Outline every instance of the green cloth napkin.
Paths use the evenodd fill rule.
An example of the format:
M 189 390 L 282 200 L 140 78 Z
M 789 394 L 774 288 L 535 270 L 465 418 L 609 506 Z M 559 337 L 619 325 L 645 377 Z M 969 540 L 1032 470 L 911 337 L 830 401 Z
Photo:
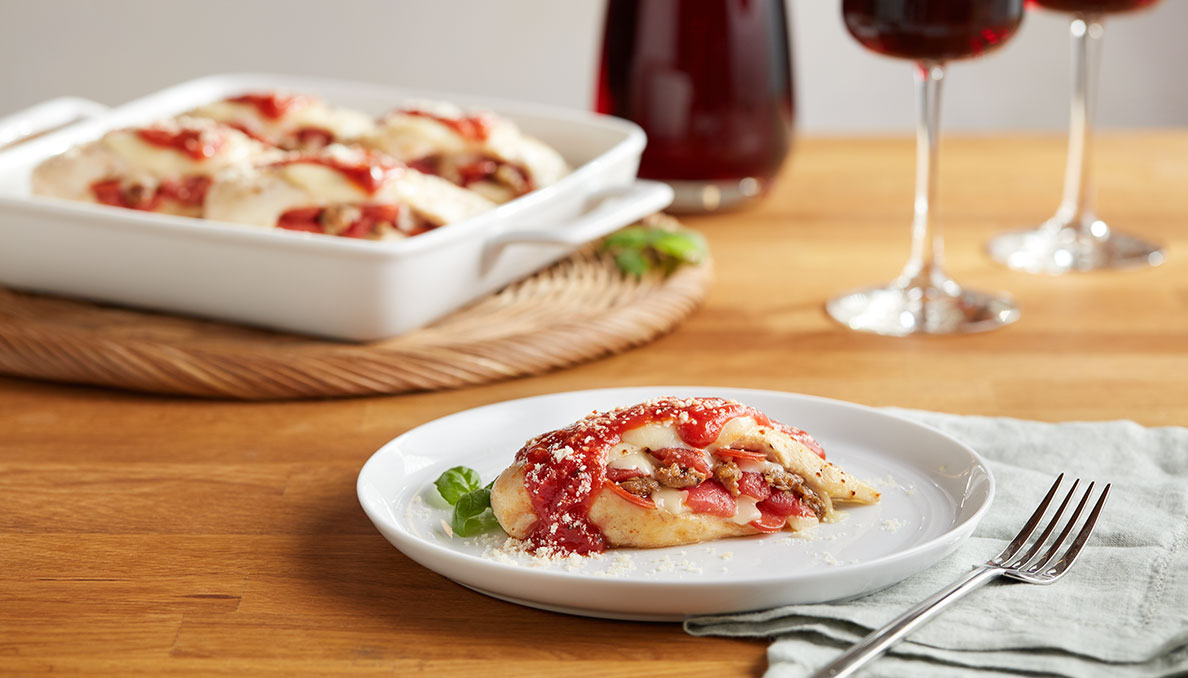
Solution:
M 848 602 L 790 606 L 761 612 L 688 618 L 684 626 L 688 634 L 776 638 L 768 650 L 768 678 L 808 676 L 868 633 L 997 554 L 1018 531 L 1058 474 L 1114 484 L 1093 536 L 1071 572 L 1053 585 L 1039 586 L 1000 580 L 970 594 L 861 672 L 862 676 L 928 678 L 1039 676 L 1096 677 L 1165 676 L 1188 670 L 1188 428 L 1145 428 L 1129 421 L 1050 423 L 890 409 L 895 414 L 935 427 L 970 445 L 988 460 L 997 481 L 997 493 L 990 511 L 972 537 L 944 561 L 888 589 Z

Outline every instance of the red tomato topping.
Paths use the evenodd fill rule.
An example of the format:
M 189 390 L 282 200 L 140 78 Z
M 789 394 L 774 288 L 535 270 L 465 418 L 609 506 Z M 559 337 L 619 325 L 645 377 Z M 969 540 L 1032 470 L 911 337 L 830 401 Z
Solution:
M 703 513 L 723 517 L 733 517 L 737 509 L 735 500 L 726 488 L 715 480 L 709 480 L 687 490 L 686 504 L 694 513 Z
M 485 141 L 489 136 L 491 129 L 490 121 L 485 116 L 468 116 L 455 118 L 440 116 L 429 112 L 415 109 L 401 111 L 407 115 L 430 118 L 450 128 L 464 138 L 474 141 Z
M 374 233 L 378 225 L 385 222 L 395 224 L 399 218 L 400 206 L 391 204 L 360 205 L 361 215 L 346 230 L 338 234 L 343 237 L 364 238 Z
M 183 129 L 179 131 L 173 131 L 155 127 L 136 129 L 137 134 L 144 142 L 157 146 L 174 150 L 185 154 L 195 161 L 205 160 L 217 154 L 227 141 L 225 136 L 213 130 Z
M 718 456 L 756 461 L 764 461 L 768 458 L 765 452 L 753 451 L 730 448 L 719 448 L 713 453 Z
M 756 472 L 743 472 L 738 481 L 738 488 L 741 494 L 755 498 L 761 502 L 771 496 L 772 490 L 761 474 Z
M 608 467 L 606 470 L 606 476 L 610 481 L 619 482 L 637 477 L 641 477 L 645 475 L 643 471 L 637 468 L 625 469 Z
M 674 464 L 683 468 L 689 468 L 709 474 L 711 469 L 703 453 L 698 450 L 686 448 L 664 448 L 657 450 L 650 450 L 650 454 L 660 460 L 665 467 Z
M 758 503 L 757 507 L 764 513 L 771 513 L 785 517 L 790 516 L 815 517 L 815 513 L 794 494 L 786 491 L 776 491 L 767 499 Z
M 160 206 L 161 198 L 157 191 L 149 191 L 141 184 L 124 185 L 120 179 L 110 179 L 93 182 L 90 187 L 98 203 L 114 206 L 145 211 L 154 211 Z
M 104 204 L 146 211 L 154 211 L 160 208 L 162 201 L 169 200 L 186 206 L 195 207 L 203 205 L 206 193 L 212 182 L 208 176 L 195 175 L 176 181 L 166 181 L 150 192 L 141 184 L 124 185 L 120 179 L 103 180 L 92 184 L 91 189 L 97 201 Z
M 272 166 L 280 166 L 299 163 L 318 164 L 331 168 L 341 173 L 349 180 L 370 194 L 376 193 L 388 179 L 392 175 L 404 167 L 388 159 L 367 153 L 360 162 L 352 164 L 331 156 L 301 156 L 276 162 Z
M 400 205 L 392 204 L 365 204 L 356 206 L 359 210 L 359 215 L 347 228 L 336 234 L 340 237 L 365 238 L 374 234 L 377 227 L 382 223 L 397 224 L 400 217 Z M 284 229 L 320 233 L 326 232 L 322 219 L 326 208 L 318 206 L 289 209 L 279 216 L 276 227 Z M 423 220 L 415 220 L 415 226 L 407 235 L 416 235 L 432 229 L 434 225 Z
M 495 173 L 499 166 L 497 162 L 491 159 L 481 159 L 459 167 L 458 171 L 461 177 L 461 185 L 465 187 L 487 179 Z
M 441 159 L 441 155 L 431 155 L 413 160 L 408 162 L 408 166 L 422 173 L 435 175 L 439 174 L 439 164 Z
M 334 134 L 328 130 L 316 127 L 304 127 L 299 129 L 294 133 L 298 144 L 301 148 L 321 148 L 329 145 L 334 142 L 335 138 Z
M 262 136 L 243 123 L 239 122 L 228 122 L 227 126 L 237 130 L 254 140 L 258 142 L 266 145 L 275 147 L 276 145 L 273 141 Z
M 167 181 L 162 183 L 157 192 L 163 198 L 175 201 L 183 205 L 194 207 L 201 206 L 204 202 L 206 194 L 212 183 L 212 179 L 207 176 L 196 175 L 185 178 L 179 182 Z
M 644 508 L 656 510 L 656 506 L 652 500 L 632 494 L 608 479 L 604 486 L 611 490 L 620 497 L 633 504 Z
M 302 107 L 310 103 L 310 98 L 299 95 L 284 95 L 272 92 L 252 93 L 226 99 L 228 102 L 248 104 L 254 106 L 260 115 L 272 119 L 278 119 L 282 117 L 289 111 L 297 107 Z
M 786 517 L 767 512 L 761 510 L 761 518 L 747 524 L 762 532 L 769 533 L 777 532 L 783 529 L 786 524 Z

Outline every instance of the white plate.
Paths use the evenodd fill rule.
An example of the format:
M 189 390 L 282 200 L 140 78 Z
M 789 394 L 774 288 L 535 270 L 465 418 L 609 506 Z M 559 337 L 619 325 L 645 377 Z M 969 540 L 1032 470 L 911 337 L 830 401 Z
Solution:
M 691 614 L 723 613 L 855 597 L 886 587 L 937 562 L 969 536 L 990 505 L 995 485 L 986 463 L 969 447 L 934 429 L 859 405 L 804 395 L 745 389 L 706 387 L 643 387 L 570 392 L 509 401 L 457 413 L 420 426 L 387 443 L 363 466 L 356 485 L 361 506 L 382 534 L 409 558 L 463 585 L 495 597 L 538 608 L 588 616 L 640 620 L 676 620 Z M 442 471 L 459 464 L 477 469 L 485 484 L 500 474 L 528 438 L 576 421 L 591 411 L 630 405 L 659 395 L 724 397 L 739 400 L 782 422 L 805 429 L 820 441 L 830 460 L 883 492 L 878 505 L 847 508 L 843 521 L 818 527 L 805 537 L 785 533 L 728 539 L 698 545 L 658 549 L 616 549 L 600 557 L 553 562 L 496 549 L 506 537 L 501 533 L 467 539 L 451 536 L 442 525 L 449 522 L 449 508 L 438 496 L 432 483 Z

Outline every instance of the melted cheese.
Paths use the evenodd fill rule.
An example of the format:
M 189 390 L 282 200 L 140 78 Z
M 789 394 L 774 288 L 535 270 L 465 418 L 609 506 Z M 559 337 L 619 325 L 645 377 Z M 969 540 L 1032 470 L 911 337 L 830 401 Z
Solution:
M 310 101 L 305 105 L 289 109 L 279 120 L 262 115 L 254 105 L 224 100 L 210 103 L 194 110 L 191 115 L 211 119 L 225 123 L 240 123 L 246 121 L 259 132 L 277 139 L 285 134 L 307 127 L 327 130 L 338 139 L 354 139 L 371 131 L 374 125 L 370 116 L 358 111 L 347 109 L 333 108 L 320 101 Z
M 687 492 L 666 487 L 662 487 L 652 493 L 651 498 L 659 510 L 678 515 L 690 511 L 689 507 L 685 503 Z
M 761 518 L 762 514 L 755 504 L 759 503 L 752 497 L 741 495 L 735 499 L 737 507 L 735 515 L 730 520 L 735 523 L 740 525 L 744 525 Z
M 679 436 L 672 424 L 664 424 L 652 423 L 624 432 L 620 440 L 624 442 L 641 448 L 655 450 L 667 448 L 684 448 L 689 447 Z
M 638 446 L 625 443 L 621 443 L 611 449 L 607 456 L 607 467 L 621 469 L 638 469 L 648 476 L 654 476 L 655 465 L 652 458 L 643 453 Z
M 729 447 L 739 438 L 751 435 L 759 428 L 753 418 L 749 417 L 738 417 L 727 422 L 723 427 L 716 441 L 707 447 L 712 451 L 722 447 Z
M 196 162 L 183 153 L 169 148 L 165 148 L 144 142 L 134 131 L 121 130 L 108 133 L 102 140 L 103 144 L 130 167 L 157 177 L 174 177 L 193 174 L 206 173 L 211 170 L 210 159 Z
M 338 171 L 320 164 L 310 163 L 294 163 L 281 167 L 281 174 L 285 180 L 321 201 L 328 202 L 358 202 L 368 198 L 369 194 Z
M 783 470 L 783 466 L 767 461 L 755 461 L 740 459 L 734 459 L 740 471 L 745 472 L 763 473 L 766 471 L 774 471 Z

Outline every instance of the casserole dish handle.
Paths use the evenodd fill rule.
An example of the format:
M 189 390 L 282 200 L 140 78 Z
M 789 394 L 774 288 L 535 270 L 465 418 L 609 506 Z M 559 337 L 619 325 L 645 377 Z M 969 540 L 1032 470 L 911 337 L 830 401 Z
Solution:
M 483 259 L 489 263 L 508 245 L 519 244 L 551 245 L 575 248 L 661 210 L 670 204 L 674 194 L 670 186 L 661 182 L 638 179 L 631 183 L 602 190 L 590 195 L 586 203 L 594 205 L 592 209 L 575 220 L 550 230 L 532 230 L 510 231 L 499 234 L 488 241 Z
M 60 97 L 43 102 L 4 117 L 0 119 L 0 150 L 6 149 L 28 139 L 98 115 L 108 110 L 107 106 L 91 100 L 75 97 Z

